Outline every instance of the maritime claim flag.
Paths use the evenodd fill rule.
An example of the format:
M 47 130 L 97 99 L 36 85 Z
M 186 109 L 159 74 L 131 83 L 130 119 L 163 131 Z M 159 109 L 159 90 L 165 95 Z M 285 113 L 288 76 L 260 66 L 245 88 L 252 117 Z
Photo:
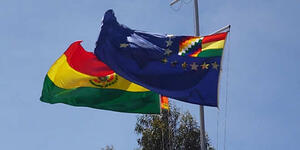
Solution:
M 99 61 L 93 53 L 85 51 L 80 42 L 82 41 L 77 41 L 70 45 L 70 46 L 58 60 L 52 65 L 45 78 L 42 92 L 41 101 L 53 104 L 54 103 L 63 103 L 75 106 L 82 106 L 115 111 L 124 112 L 150 114 L 156 114 L 160 113 L 160 105 L 168 107 L 167 101 L 163 100 L 160 104 L 160 99 L 158 94 L 148 90 L 123 78 L 117 74 L 101 61 Z
M 209 106 L 218 106 L 217 93 L 221 59 L 226 38 L 227 32 L 202 37 L 186 36 L 172 36 L 155 34 L 134 30 L 118 23 L 113 11 L 109 9 L 105 14 L 103 19 L 100 33 L 94 53 L 97 57 L 111 68 L 117 73 L 128 80 L 138 84 L 157 93 L 179 100 L 191 103 Z

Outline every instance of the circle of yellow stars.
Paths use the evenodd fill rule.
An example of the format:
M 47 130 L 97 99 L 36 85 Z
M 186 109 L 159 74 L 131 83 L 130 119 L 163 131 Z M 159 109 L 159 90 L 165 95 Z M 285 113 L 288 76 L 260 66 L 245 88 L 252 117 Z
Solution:
M 187 70 L 189 67 L 192 71 L 196 71 L 200 69 L 205 70 L 209 70 L 207 69 L 211 68 L 215 70 L 219 70 L 220 66 L 217 62 L 210 63 L 204 62 L 201 64 L 196 63 L 198 62 L 194 62 L 190 64 L 186 63 L 188 62 L 184 62 L 180 64 L 182 68 L 182 69 Z M 164 58 L 162 59 L 161 60 L 162 63 L 167 64 L 168 62 L 168 61 L 167 57 L 171 55 L 173 51 L 169 48 L 172 46 L 173 42 L 172 40 L 173 36 L 174 35 L 168 35 L 168 40 L 165 41 L 166 45 L 166 49 L 164 49 Z M 121 43 L 120 46 L 120 48 L 126 48 L 130 45 L 127 43 Z M 170 66 L 174 67 L 178 65 L 179 63 L 177 61 L 173 61 L 169 63 L 172 65 Z

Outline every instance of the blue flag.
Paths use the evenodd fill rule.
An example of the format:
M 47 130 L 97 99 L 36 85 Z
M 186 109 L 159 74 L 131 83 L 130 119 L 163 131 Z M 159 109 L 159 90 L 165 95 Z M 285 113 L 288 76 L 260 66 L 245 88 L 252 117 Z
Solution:
M 113 11 L 109 9 L 105 14 L 103 19 L 100 33 L 95 50 L 95 55 L 117 73 L 128 80 L 138 84 L 163 95 L 182 101 L 190 103 L 216 107 L 218 104 L 217 100 L 218 90 L 218 81 L 220 69 L 220 64 L 227 32 L 203 37 L 185 36 L 177 36 L 153 34 L 131 29 L 118 23 Z

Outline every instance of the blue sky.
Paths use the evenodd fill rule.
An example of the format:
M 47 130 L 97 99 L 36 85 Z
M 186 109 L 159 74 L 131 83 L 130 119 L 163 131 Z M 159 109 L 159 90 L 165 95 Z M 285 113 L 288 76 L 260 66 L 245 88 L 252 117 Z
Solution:
M 83 45 L 88 51 L 93 51 L 98 34 L 102 16 L 107 9 L 114 9 L 119 22 L 132 28 L 151 32 L 181 35 L 194 35 L 193 3 L 187 0 L 172 8 L 168 7 L 171 0 L 164 1 L 158 0 L 127 0 L 102 1 L 96 0 L 83 1 L 75 0 L 54 0 L 50 1 L 28 0 L 24 1 L 12 0 L 0 0 L 0 38 L 1 44 L 0 67 L 0 149 L 11 150 L 23 149 L 36 150 L 70 149 L 75 150 L 98 150 L 106 145 L 113 145 L 117 150 L 124 149 L 133 149 L 138 147 L 134 130 L 137 115 L 85 108 L 73 107 L 61 104 L 51 105 L 39 101 L 44 77 L 52 63 L 65 51 L 69 44 L 77 40 L 84 40 Z M 233 25 L 224 55 L 223 71 L 220 83 L 220 109 L 205 107 L 206 128 L 214 146 L 220 150 L 224 150 L 224 130 L 226 121 L 226 149 L 234 150 L 273 149 L 271 150 L 297 149 L 300 137 L 300 109 L 300 63 L 299 58 L 300 54 L 298 36 L 300 32 L 300 0 L 271 0 L 267 1 L 255 0 L 250 1 L 228 0 L 223 1 L 219 0 L 204 1 L 199 0 L 200 33 L 206 35 L 228 24 Z M 183 111 L 189 110 L 199 121 L 199 113 L 198 106 L 190 104 L 174 101 Z

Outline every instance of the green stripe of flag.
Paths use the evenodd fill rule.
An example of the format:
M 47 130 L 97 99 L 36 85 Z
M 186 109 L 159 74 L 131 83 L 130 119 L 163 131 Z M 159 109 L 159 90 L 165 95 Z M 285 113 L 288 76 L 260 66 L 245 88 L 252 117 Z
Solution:
M 160 114 L 160 104 L 159 95 L 155 93 L 150 91 L 144 92 L 131 92 L 115 89 L 99 88 L 83 87 L 71 89 L 65 89 L 57 87 L 49 78 L 50 77 L 46 76 L 44 81 L 44 85 L 41 98 L 40 99 L 41 101 L 53 104 L 56 103 L 61 103 L 68 104 L 74 106 L 79 106 L 95 108 L 122 112 L 135 113 L 141 113 Z
M 203 51 L 199 54 L 198 55 L 197 57 L 211 57 L 222 56 L 223 50 L 224 49 L 211 49 Z

